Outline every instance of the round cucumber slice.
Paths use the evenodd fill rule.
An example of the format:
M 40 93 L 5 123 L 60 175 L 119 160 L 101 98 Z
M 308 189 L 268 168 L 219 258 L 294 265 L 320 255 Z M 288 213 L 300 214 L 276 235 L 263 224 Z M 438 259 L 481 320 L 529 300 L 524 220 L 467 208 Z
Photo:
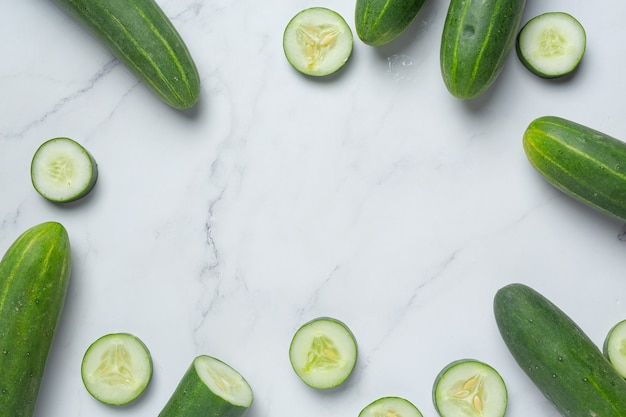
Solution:
M 31 163 L 31 181 L 36 191 L 47 200 L 61 203 L 75 201 L 87 195 L 92 189 L 97 181 L 98 173 L 97 163 L 90 153 L 81 145 L 72 139 L 64 137 L 58 137 L 45 142 L 36 150 Z
M 288 62 L 299 72 L 312 76 L 325 76 L 334 73 L 344 66 L 351 55 L 353 46 L 353 33 L 343 17 L 333 10 L 321 7 L 312 7 L 301 11 L 292 18 L 287 25 L 283 37 L 283 49 Z
M 538 76 L 545 78 L 557 78 L 571 73 L 579 66 L 586 49 L 586 33 L 579 21 L 569 14 L 562 12 L 547 12 L 531 19 L 524 25 L 518 34 L 516 44 L 516 51 L 519 58 L 525 67 Z
M 111 405 L 123 405 L 131 402 L 138 398 L 146 389 L 151 379 L 153 368 L 151 356 L 147 347 L 138 337 L 128 333 L 113 333 L 102 336 L 91 344 L 87 350 L 82 360 L 81 373 L 84 386 L 93 397 L 103 403 Z
M 295 372 L 304 383 L 314 388 L 323 390 L 337 387 L 346 381 L 354 369 L 357 358 L 357 346 L 355 337 L 347 326 L 342 322 L 336 319 L 327 317 L 321 317 L 310 321 L 301 326 L 293 336 L 289 351 L 290 362 Z
M 422 414 L 418 408 L 406 399 L 399 397 L 390 396 L 380 398 L 374 401 L 361 410 L 358 417 L 422 417 Z
M 493 367 L 480 361 L 472 359 L 460 359 L 449 364 L 437 375 L 433 388 L 433 401 L 438 414 L 442 417 L 503 417 L 507 408 L 508 396 L 507 389 L 501 376 Z
M 626 320 L 623 320 L 611 328 L 605 339 L 603 346 L 603 352 L 609 361 L 622 377 L 626 378 Z

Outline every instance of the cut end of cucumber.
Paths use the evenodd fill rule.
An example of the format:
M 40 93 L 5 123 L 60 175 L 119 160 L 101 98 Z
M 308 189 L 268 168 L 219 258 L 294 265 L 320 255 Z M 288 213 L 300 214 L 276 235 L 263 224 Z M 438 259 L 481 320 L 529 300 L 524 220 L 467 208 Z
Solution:
M 506 411 L 508 399 L 507 389 L 501 376 L 494 368 L 482 362 L 471 359 L 462 359 L 451 363 L 442 370 L 437 377 L 433 389 L 433 399 L 435 407 L 441 417 L 503 417 Z
M 98 174 L 97 164 L 91 154 L 81 145 L 70 138 L 61 137 L 48 140 L 39 147 L 33 157 L 31 165 L 31 180 L 34 187 L 40 195 L 50 201 L 61 203 L 75 201 L 87 195 L 95 185 Z
M 623 320 L 615 325 L 609 332 L 603 344 L 603 352 L 609 361 L 622 377 L 626 379 L 626 320 Z
M 325 76 L 336 72 L 345 65 L 351 55 L 353 46 L 353 35 L 351 30 L 344 18 L 334 11 L 321 7 L 313 7 L 301 11 L 292 18 L 285 29 L 283 37 L 283 49 L 288 62 L 299 72 L 312 76 Z
M 208 387 L 211 392 L 225 400 L 230 404 L 246 408 L 250 407 L 253 401 L 253 391 L 245 379 L 238 372 L 228 365 L 219 360 L 209 356 L 202 355 L 195 358 L 194 365 L 197 374 L 201 381 Z
M 293 337 L 290 347 L 289 353 L 291 365 L 298 376 L 305 384 L 317 389 L 329 389 L 337 387 L 346 381 L 354 369 L 357 358 L 357 345 L 353 334 L 345 324 L 338 320 L 326 317 L 322 317 L 313 320 L 300 327 Z
M 516 45 L 516 50 L 518 57 L 525 67 L 538 76 L 545 78 L 557 78 L 571 73 L 579 66 L 586 49 L 586 33 L 579 21 L 569 14 L 562 12 L 547 12 L 531 19 L 523 26 L 518 35 Z
M 383 397 L 376 400 L 365 407 L 360 413 L 358 417 L 422 417 L 422 414 L 417 407 L 407 400 L 400 397 Z
M 126 333 L 113 333 L 101 337 L 91 344 L 84 355 L 81 368 L 82 379 L 85 387 L 90 394 L 99 401 L 109 405 L 122 405 L 130 403 L 139 397 L 146 389 L 151 379 L 153 370 L 151 356 L 145 344 L 134 335 Z

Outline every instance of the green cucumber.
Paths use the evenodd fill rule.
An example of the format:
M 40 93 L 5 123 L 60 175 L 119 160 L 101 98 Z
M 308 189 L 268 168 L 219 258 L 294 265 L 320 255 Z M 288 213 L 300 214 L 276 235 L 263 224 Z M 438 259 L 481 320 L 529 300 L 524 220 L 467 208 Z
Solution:
M 296 374 L 304 383 L 313 388 L 323 390 L 337 387 L 345 382 L 353 372 L 357 359 L 357 344 L 354 335 L 344 323 L 336 319 L 328 317 L 319 317 L 304 324 L 297 330 L 292 339 L 289 350 L 289 357 L 292 367 Z
M 438 374 L 433 385 L 433 402 L 437 412 L 442 417 L 503 417 L 507 409 L 508 393 L 505 383 L 500 374 L 491 366 L 481 361 L 473 359 L 459 359 L 448 364 Z
M 127 333 L 112 333 L 103 336 L 94 341 L 85 352 L 81 366 L 81 377 L 86 390 L 96 399 L 103 403 L 110 405 L 124 405 L 136 400 L 146 389 L 152 377 L 153 366 L 151 356 L 147 347 L 137 336 Z
M 369 404 L 361 410 L 358 417 L 422 417 L 422 414 L 416 406 L 404 398 L 392 396 L 386 396 L 378 399 Z
M 440 52 L 440 63 L 443 80 L 449 92 L 458 99 L 472 99 L 478 97 L 493 84 L 499 75 L 510 52 L 513 49 L 525 6 L 526 0 L 451 0 L 448 9 L 443 29 Z
M 92 190 L 96 183 L 98 175 L 97 163 L 91 154 L 81 145 L 70 138 L 61 137 L 47 140 L 36 150 L 31 163 L 31 181 L 36 191 L 47 200 L 55 202 L 72 202 L 85 196 Z
M 535 74 L 543 78 L 557 78 L 571 73 L 579 66 L 586 49 L 586 33 L 580 22 L 568 13 L 560 12 L 548 12 L 534 17 L 524 25 L 517 36 L 516 51 L 519 59 L 526 68 Z
M 622 320 L 611 328 L 607 335 L 603 344 L 603 352 L 605 356 L 622 377 L 626 379 L 626 320 Z
M 517 363 L 535 385 L 563 416 L 580 417 L 587 416 L 620 417 L 626 416 L 626 382 L 603 355 L 601 351 L 576 323 L 552 302 L 535 290 L 523 284 L 513 283 L 499 289 L 494 298 L 494 313 L 498 328 L 505 343 Z
M 187 370 L 170 398 L 158 416 L 163 417 L 240 417 L 244 415 L 253 403 L 253 391 L 243 376 L 230 366 L 218 359 L 205 355 L 200 355 L 195 358 Z
M 0 262 L 0 410 L 2 415 L 14 417 L 29 417 L 33 416 L 49 353 L 65 302 L 71 268 L 71 251 L 67 230 L 58 222 L 45 222 L 26 230 L 8 249 Z
M 186 109 L 191 107 L 198 101 L 200 93 L 200 80 L 196 66 L 186 45 L 168 17 L 154 0 L 52 0 L 89 31 L 140 80 L 146 85 L 164 102 L 177 109 Z
M 427 0 L 357 0 L 355 10 L 355 29 L 358 36 L 364 43 L 373 46 L 381 46 L 389 43 L 397 38 L 406 31 L 422 9 Z
M 321 77 L 333 74 L 343 67 L 351 56 L 353 45 L 353 33 L 344 18 L 335 11 L 322 7 L 311 7 L 298 12 L 288 23 L 283 34 L 283 49 L 286 59 L 297 71 L 310 76 Z
M 562 118 L 551 116 L 545 116 L 533 120 L 523 134 L 523 147 L 530 163 L 548 182 L 568 195 L 602 212 L 626 222 L 626 143 L 593 129 Z

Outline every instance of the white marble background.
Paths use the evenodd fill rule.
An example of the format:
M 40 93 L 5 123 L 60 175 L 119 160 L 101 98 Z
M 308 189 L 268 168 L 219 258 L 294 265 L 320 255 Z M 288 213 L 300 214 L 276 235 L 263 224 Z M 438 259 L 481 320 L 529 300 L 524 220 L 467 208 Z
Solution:
M 478 100 L 464 103 L 447 94 L 439 72 L 439 43 L 448 1 L 430 0 L 407 33 L 390 45 L 375 50 L 356 39 L 352 60 L 338 75 L 324 80 L 306 79 L 289 66 L 282 52 L 282 32 L 289 19 L 303 8 L 320 5 L 336 9 L 354 29 L 354 1 L 161 0 L 160 4 L 176 25 L 196 60 L 203 81 L 201 103 L 190 112 L 177 112 L 158 101 L 98 44 L 48 0 L 0 2 L 0 193 L 0 251 L 4 252 L 17 236 L 36 223 L 54 219 L 66 225 L 73 245 L 74 268 L 64 314 L 55 339 L 38 404 L 37 417 L 157 416 L 195 354 L 209 354 L 228 362 L 247 378 L 256 396 L 248 417 L 357 416 L 362 407 L 382 395 L 405 396 L 428 417 L 436 417 L 430 391 L 437 372 L 450 361 L 473 356 L 499 369 L 509 387 L 509 417 L 557 415 L 517 366 L 499 337 L 491 309 L 494 291 L 511 282 L 527 282 L 561 306 L 600 344 L 611 326 L 626 316 L 626 246 L 622 224 L 572 201 L 544 182 L 527 162 L 521 146 L 522 131 L 534 117 L 550 114 L 568 118 L 626 139 L 625 2 L 608 0 L 600 7 L 587 1 L 529 0 L 524 21 L 541 12 L 559 10 L 573 13 L 588 30 L 588 51 L 577 75 L 566 81 L 545 81 L 531 75 L 512 54 L 496 84 Z M 150 389 L 135 403 L 117 410 L 99 403 L 87 394 L 80 380 L 80 363 L 86 347 L 101 334 L 129 331 L 143 339 L 152 352 L 155 369 Z M 303 322 L 321 315 L 335 316 L 350 326 L 358 339 L 360 354 L 354 377 L 339 391 L 317 393 L 300 382 L 290 368 L 287 353 L 291 336 Z M 86 146 L 99 162 L 100 180 L 91 195 L 77 204 L 61 207 L 44 201 L 30 185 L 29 168 L 33 151 L 46 139 L 68 135 Z

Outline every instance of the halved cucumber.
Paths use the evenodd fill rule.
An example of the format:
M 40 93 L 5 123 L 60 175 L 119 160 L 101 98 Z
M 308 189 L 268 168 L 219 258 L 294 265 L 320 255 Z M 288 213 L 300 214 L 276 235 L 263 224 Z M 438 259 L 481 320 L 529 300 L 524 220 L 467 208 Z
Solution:
M 91 344 L 84 355 L 81 368 L 82 379 L 85 387 L 92 396 L 101 402 L 111 405 L 121 405 L 129 403 L 138 398 L 146 389 L 151 379 L 153 368 L 150 352 L 144 343 L 137 337 L 128 333 L 113 333 L 102 336 Z
M 39 147 L 32 158 L 30 174 L 33 186 L 39 194 L 48 200 L 61 203 L 75 201 L 87 195 L 92 189 L 96 183 L 98 175 L 97 163 L 90 153 L 81 145 L 72 139 L 64 137 L 49 139 Z
M 334 11 L 323 7 L 312 7 L 299 12 L 290 20 L 284 32 L 283 39 L 283 50 L 288 61 L 296 70 L 307 75 L 316 76 L 325 76 L 334 73 L 344 66 L 351 55 L 353 46 L 353 33 L 343 17 Z
M 374 401 L 361 410 L 358 417 L 422 417 L 422 414 L 416 406 L 409 401 L 400 397 L 389 396 L 380 398 Z
M 503 417 L 507 408 L 508 396 L 507 388 L 501 376 L 494 368 L 483 362 L 472 359 L 460 359 L 449 364 L 437 375 L 433 388 L 433 401 L 438 414 L 442 417 Z
M 218 359 L 205 355 L 200 355 L 195 358 L 161 412 L 158 417 L 239 417 L 244 415 L 252 404 L 253 400 L 253 391 L 243 376 L 230 366 Z
M 622 377 L 626 378 L 626 320 L 621 321 L 611 328 L 605 339 L 603 346 L 603 352 L 609 361 Z
M 581 23 L 568 13 L 560 12 L 547 12 L 531 19 L 524 25 L 517 36 L 516 47 L 517 55 L 524 66 L 537 75 L 544 78 L 557 78 L 570 73 L 576 69 L 580 63 L 586 50 L 586 33 Z
M 336 387 L 344 383 L 354 370 L 357 358 L 357 346 L 355 337 L 347 326 L 342 322 L 336 319 L 328 317 L 320 317 L 307 322 L 298 329 L 292 339 L 289 351 L 290 362 L 295 372 L 304 383 L 316 389 L 328 389 Z

